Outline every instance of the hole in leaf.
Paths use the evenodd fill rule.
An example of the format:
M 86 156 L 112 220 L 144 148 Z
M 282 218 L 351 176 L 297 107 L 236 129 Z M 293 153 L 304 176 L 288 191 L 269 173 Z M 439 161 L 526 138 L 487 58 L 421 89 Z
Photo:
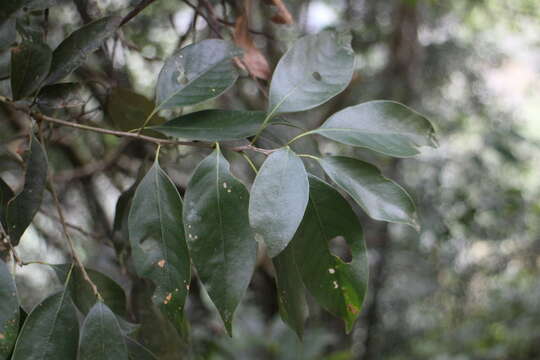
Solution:
M 312 75 L 315 80 L 320 81 L 322 80 L 322 77 L 320 73 L 316 71 L 317 72 L 313 72 Z
M 344 262 L 348 263 L 352 261 L 352 253 L 350 248 L 343 236 L 338 236 L 330 240 L 329 245 L 329 249 L 332 254 L 340 258 Z

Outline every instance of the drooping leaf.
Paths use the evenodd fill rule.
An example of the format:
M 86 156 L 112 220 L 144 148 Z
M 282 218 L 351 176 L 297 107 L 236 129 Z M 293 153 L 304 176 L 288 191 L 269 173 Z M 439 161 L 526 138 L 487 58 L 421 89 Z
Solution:
M 402 104 L 392 101 L 372 101 L 344 109 L 334 114 L 319 128 L 312 132 L 342 143 L 354 146 L 364 147 L 390 156 L 403 157 L 413 156 L 419 153 L 419 146 L 426 146 L 437 147 L 434 133 L 434 129 L 428 119 Z
M 249 195 L 244 185 L 231 175 L 228 162 L 218 148 L 199 164 L 189 182 L 185 197 L 184 218 L 185 228 L 192 257 L 200 278 L 224 321 L 227 330 L 231 335 L 233 315 L 250 281 L 255 266 L 257 245 L 248 221 L 248 207 Z
M 237 57 L 236 61 L 240 68 L 245 68 L 252 75 L 261 79 L 268 80 L 271 75 L 270 67 L 266 58 L 262 52 L 256 46 L 249 31 L 249 14 L 251 14 L 251 7 L 250 2 L 245 2 L 245 6 L 242 15 L 238 16 L 235 23 L 234 40 L 237 45 L 245 51 L 241 62 Z
M 304 323 L 308 313 L 304 287 L 297 263 L 295 259 L 294 251 L 290 245 L 278 255 L 272 259 L 276 273 L 277 291 L 279 310 L 280 315 L 283 321 L 291 327 L 297 334 L 300 339 L 303 337 Z
M 115 126 L 122 131 L 128 131 L 142 127 L 146 119 L 153 110 L 155 106 L 153 102 L 144 96 L 127 89 L 115 87 L 110 92 L 107 102 L 107 111 Z M 156 114 L 154 114 L 147 125 L 156 125 L 161 124 L 166 120 Z
M 82 96 L 82 86 L 78 83 L 58 83 L 60 84 L 49 85 L 42 88 L 37 98 L 37 104 L 43 107 L 51 109 L 56 109 L 74 107 L 83 106 L 85 102 Z
M 11 86 L 14 101 L 30 95 L 38 89 L 47 75 L 51 65 L 52 53 L 49 47 L 45 43 L 27 42 L 23 42 L 17 47 L 11 49 Z
M 151 128 L 168 136 L 187 139 L 206 141 L 222 141 L 242 139 L 256 134 L 259 128 L 263 123 L 266 116 L 265 112 L 254 111 L 214 110 L 206 110 L 188 114 L 174 119 L 167 122 L 162 125 Z
M 302 220 L 309 198 L 309 185 L 306 171 L 302 160 L 292 151 L 288 148 L 283 148 L 272 153 L 263 164 L 254 182 L 251 190 L 249 206 L 249 220 L 258 240 L 264 241 L 268 248 L 268 255 L 273 257 L 280 253 L 290 242 Z
M 349 194 L 358 205 L 373 219 L 397 223 L 403 223 L 418 229 L 417 215 L 413 201 L 403 188 L 394 182 L 384 177 L 376 167 L 360 160 L 346 157 L 336 156 L 321 158 L 320 163 L 326 173 L 338 186 Z
M 92 308 L 86 317 L 81 328 L 81 335 L 79 347 L 79 360 L 128 360 L 128 348 L 115 314 L 102 302 L 97 302 Z
M 351 330 L 359 314 L 367 290 L 368 274 L 368 263 L 361 226 L 359 220 L 350 206 L 337 190 L 314 176 L 310 176 L 310 201 L 303 221 L 291 245 L 294 250 L 295 261 L 301 273 L 304 284 L 320 305 L 345 321 L 347 332 Z M 330 241 L 340 235 L 346 240 L 352 255 L 352 262 L 346 262 L 331 253 L 329 249 Z
M 348 34 L 325 31 L 318 34 L 305 36 L 297 41 L 280 60 L 274 72 L 271 83 L 269 98 L 269 111 L 277 109 L 276 113 L 293 112 L 311 109 L 325 102 L 343 91 L 347 86 L 352 78 L 354 67 L 354 55 L 350 43 L 352 37 Z
M 15 281 L 6 264 L 0 258 L 0 360 L 7 360 L 16 341 L 19 326 L 19 304 L 15 282 Z
M 47 298 L 41 303 L 36 306 L 29 315 L 23 326 L 20 334 L 17 340 L 14 351 L 12 356 L 12 360 L 22 360 L 35 359 L 44 360 L 75 359 L 77 355 L 77 350 L 79 331 L 79 327 L 76 310 L 69 296 L 66 291 L 62 291 Z
M 0 222 L 5 230 L 7 229 L 6 213 L 9 200 L 13 198 L 14 194 L 12 190 L 7 183 L 5 183 L 3 179 L 0 178 Z
M 8 204 L 6 215 L 7 230 L 10 237 L 11 242 L 15 247 L 19 242 L 20 238 L 33 219 L 41 204 L 47 180 L 48 164 L 47 157 L 42 146 L 35 137 L 32 137 L 30 143 L 30 149 L 27 153 L 25 180 L 24 186 L 21 192 L 14 197 Z
M 126 336 L 125 340 L 128 348 L 128 352 L 129 360 L 157 360 L 157 357 L 152 352 L 142 345 L 136 341 Z
M 116 30 L 121 21 L 121 17 L 113 16 L 108 16 L 92 22 L 71 33 L 54 51 L 50 72 L 46 80 L 46 84 L 52 84 L 64 78 L 84 63 L 89 55 L 100 47 L 104 40 L 113 34 Z
M 214 98 L 228 89 L 236 80 L 238 75 L 231 60 L 239 54 L 239 50 L 231 43 L 223 40 L 215 39 L 207 39 L 185 47 L 174 54 L 166 61 L 159 75 L 156 90 L 156 102 L 159 109 L 163 109 L 196 104 Z
M 86 268 L 88 275 L 92 281 L 97 287 L 106 305 L 115 313 L 121 316 L 126 316 L 126 298 L 124 290 L 112 279 L 106 275 L 98 271 Z M 71 279 L 68 285 L 68 291 L 74 303 L 82 314 L 86 315 L 95 304 L 97 300 L 95 295 L 90 285 L 86 280 L 79 267 L 74 267 L 71 273 Z M 64 283 L 72 265 L 69 264 L 50 265 L 55 272 L 60 282 Z
M 182 200 L 173 182 L 160 167 L 157 160 L 142 180 L 137 188 L 133 199 L 128 222 L 130 240 L 135 268 L 139 276 L 147 278 L 153 281 L 156 287 L 153 297 L 153 301 L 167 316 L 177 329 L 181 328 L 183 317 L 183 309 L 190 282 L 190 260 L 185 237 L 182 219 Z
M 16 20 L 13 16 L 13 18 L 9 18 L 5 20 L 0 19 L 0 50 L 4 50 L 13 44 L 16 40 Z

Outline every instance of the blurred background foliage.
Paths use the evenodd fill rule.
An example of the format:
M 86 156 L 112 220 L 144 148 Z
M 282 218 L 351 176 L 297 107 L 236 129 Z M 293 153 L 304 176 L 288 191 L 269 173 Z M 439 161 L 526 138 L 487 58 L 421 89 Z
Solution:
M 539 203 L 540 117 L 540 3 L 534 0 L 491 1 L 487 0 L 288 0 L 284 2 L 296 21 L 291 26 L 270 22 L 270 11 L 264 1 L 253 0 L 250 23 L 253 39 L 272 67 L 296 37 L 330 28 L 351 29 L 358 73 L 346 91 L 325 105 L 301 115 L 287 115 L 286 119 L 304 128 L 313 128 L 339 108 L 376 98 L 398 100 L 429 116 L 437 127 L 440 147 L 413 159 L 394 161 L 364 150 L 339 145 L 320 138 L 300 140 L 295 146 L 314 152 L 349 155 L 377 163 L 389 177 L 397 178 L 416 200 L 423 229 L 418 233 L 402 226 L 377 223 L 362 215 L 370 255 L 371 287 L 360 319 L 351 335 L 344 335 L 344 325 L 311 303 L 305 339 L 301 344 L 278 318 L 271 268 L 261 260 L 244 302 L 237 313 L 234 338 L 227 337 L 206 294 L 194 280 L 187 310 L 191 325 L 189 344 L 177 338 L 148 303 L 149 284 L 136 278 L 129 262 L 123 206 L 127 204 L 134 184 L 153 155 L 153 146 L 69 129 L 57 130 L 49 140 L 50 162 L 78 249 L 88 266 L 111 275 L 131 295 L 128 307 L 132 320 L 143 324 L 138 338 L 164 359 L 192 358 L 199 359 L 432 359 L 441 360 L 496 359 L 540 359 L 540 207 Z M 151 99 L 157 75 L 165 59 L 177 48 L 215 35 L 207 22 L 210 7 L 219 21 L 210 21 L 228 39 L 244 1 L 203 1 L 157 0 L 127 25 L 71 77 L 83 84 L 84 106 L 53 112 L 56 116 L 104 127 L 114 127 L 114 105 L 108 95 L 113 87 L 128 88 Z M 48 12 L 48 43 L 53 47 L 84 22 L 137 5 L 137 0 L 66 1 Z M 68 260 L 51 198 L 47 193 L 43 207 L 17 250 L 24 259 L 60 263 Z M 0 107 L 0 174 L 15 189 L 22 174 L 17 154 L 29 125 L 6 107 Z M 183 111 L 207 108 L 264 109 L 266 99 L 261 92 L 268 84 L 243 75 L 236 86 L 218 99 Z M 26 311 L 59 286 L 52 272 L 42 265 L 30 265 L 17 270 L 18 284 Z M 164 149 L 162 163 L 182 192 L 196 163 L 207 153 L 196 148 Z M 286 126 L 265 133 L 261 142 L 272 147 L 300 132 Z M 9 51 L 0 55 L 0 94 L 9 95 Z M 248 184 L 254 175 L 237 154 L 227 154 L 237 175 Z M 39 12 L 27 15 L 26 28 L 41 27 L 44 17 Z M 310 171 L 321 172 L 312 163 Z

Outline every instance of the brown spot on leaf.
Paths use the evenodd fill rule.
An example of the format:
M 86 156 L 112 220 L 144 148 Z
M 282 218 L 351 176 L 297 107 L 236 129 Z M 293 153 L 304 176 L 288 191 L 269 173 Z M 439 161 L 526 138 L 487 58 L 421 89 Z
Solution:
M 161 268 L 163 268 L 165 265 L 166 261 L 163 259 L 159 261 L 158 260 L 157 265 Z
M 354 315 L 358 314 L 359 310 L 357 307 L 351 304 L 347 304 L 347 307 L 348 311 Z

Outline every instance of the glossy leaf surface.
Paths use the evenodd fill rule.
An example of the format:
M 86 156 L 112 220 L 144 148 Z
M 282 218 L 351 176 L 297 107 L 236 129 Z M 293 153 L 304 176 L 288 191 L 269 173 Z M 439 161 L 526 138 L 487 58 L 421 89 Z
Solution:
M 26 229 L 31 223 L 41 204 L 47 180 L 48 166 L 47 158 L 43 148 L 36 138 L 32 137 L 31 141 L 30 148 L 26 155 L 27 159 L 26 164 L 25 182 L 22 191 L 13 198 L 9 203 L 7 209 L 7 218 L 8 232 L 11 242 L 15 247 L 19 242 L 20 238 Z
M 249 215 L 250 223 L 256 234 L 256 238 L 265 242 L 268 248 L 269 255 L 273 257 L 280 253 L 292 239 L 303 217 L 309 199 L 309 187 L 307 175 L 303 162 L 295 153 L 288 148 L 283 148 L 272 153 L 263 164 L 253 184 L 251 191 L 249 206 Z
M 352 328 L 353 324 L 359 315 L 367 289 L 368 275 L 368 264 L 360 222 L 350 206 L 337 190 L 314 176 L 310 176 L 310 201 L 302 224 L 292 243 L 295 254 L 295 259 L 300 270 L 304 284 L 317 301 L 328 311 L 344 320 L 348 333 Z M 344 237 L 350 249 L 353 258 L 351 262 L 347 263 L 331 253 L 329 249 L 330 241 L 339 236 Z
M 76 310 L 71 300 L 66 292 L 62 291 L 47 298 L 41 303 L 36 306 L 28 316 L 19 335 L 12 358 L 12 360 L 26 360 L 31 359 L 42 360 L 75 359 L 77 354 L 77 350 L 79 331 L 79 326 L 77 318 Z
M 219 312 L 230 335 L 234 313 L 250 281 L 255 265 L 257 245 L 248 220 L 248 207 L 249 195 L 244 185 L 231 175 L 228 161 L 224 158 L 218 148 L 199 164 L 189 182 L 185 197 L 184 222 L 193 261 L 198 271 L 199 276 Z
M 160 126 L 155 126 L 151 128 L 170 137 L 215 142 L 216 141 L 239 140 L 256 134 L 258 129 L 263 123 L 266 116 L 265 112 L 253 111 L 213 110 L 205 110 L 184 115 L 169 121 Z
M 232 63 L 232 58 L 240 54 L 239 50 L 231 43 L 217 39 L 207 39 L 183 48 L 171 56 L 165 63 L 159 75 L 156 91 L 156 103 L 160 109 L 196 104 L 213 98 L 219 95 L 229 88 L 236 81 L 238 74 Z
M 81 334 L 79 346 L 79 355 L 78 360 L 128 360 L 128 349 L 119 324 L 115 315 L 103 302 L 97 302 L 92 308 L 86 317 L 81 328 Z
M 8 358 L 15 343 L 19 327 L 19 304 L 15 282 L 13 277 L 4 261 L 0 259 L 0 360 L 4 360 Z
M 280 60 L 274 72 L 271 83 L 269 97 L 269 111 L 278 108 L 277 113 L 288 112 L 294 112 L 311 109 L 327 101 L 344 90 L 352 79 L 354 68 L 354 54 L 350 44 L 351 38 L 350 34 L 325 31 L 318 34 L 305 36 L 297 41 Z
M 413 201 L 403 188 L 394 182 L 384 177 L 376 167 L 368 163 L 353 158 L 337 157 L 328 157 L 321 159 L 320 163 L 327 174 L 340 188 L 347 192 L 362 209 L 373 219 L 397 223 L 406 224 L 418 229 L 418 225 L 415 207 Z
M 51 65 L 52 53 L 50 49 L 46 44 L 27 41 L 12 49 L 11 52 L 12 57 L 11 62 L 11 87 L 14 100 L 18 100 L 30 95 L 37 90 L 48 74 Z
M 133 199 L 128 221 L 130 240 L 134 264 L 138 275 L 152 280 L 156 286 L 153 297 L 153 301 L 167 316 L 178 329 L 181 325 L 184 305 L 190 282 L 190 260 L 186 243 L 182 218 L 182 201 L 174 183 L 160 167 L 156 160 L 137 188 Z
M 100 47 L 104 40 L 113 34 L 116 30 L 121 21 L 121 17 L 112 16 L 108 16 L 92 22 L 73 32 L 54 50 L 50 73 L 46 80 L 46 84 L 52 84 L 64 78 L 84 63 L 89 55 Z
M 398 157 L 407 157 L 419 154 L 419 146 L 427 146 L 436 147 L 437 145 L 434 135 L 435 131 L 429 120 L 411 109 L 399 103 L 391 101 L 372 101 L 344 109 L 334 114 L 318 129 L 313 132 L 342 143 L 354 146 L 364 147 L 388 155 Z

